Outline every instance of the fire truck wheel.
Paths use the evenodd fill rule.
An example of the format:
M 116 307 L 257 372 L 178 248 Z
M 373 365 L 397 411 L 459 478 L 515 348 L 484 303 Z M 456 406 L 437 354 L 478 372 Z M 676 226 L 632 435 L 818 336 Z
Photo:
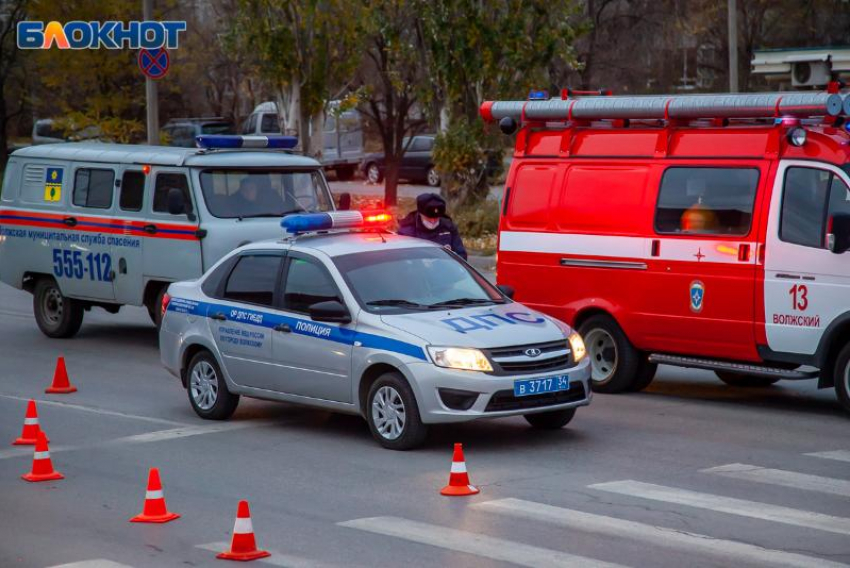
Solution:
M 629 390 L 633 392 L 638 392 L 643 390 L 649 386 L 654 379 L 657 369 L 657 364 L 651 363 L 646 359 L 646 355 L 642 353 L 641 357 L 643 358 L 639 366 L 637 374 L 634 382 Z
M 834 374 L 834 379 L 836 394 L 839 401 L 845 410 L 850 412 L 850 343 L 847 343 L 839 354 L 836 363 Z
M 780 379 L 775 378 L 752 376 L 722 371 L 715 371 L 716 376 L 722 381 L 728 385 L 738 387 L 758 388 L 771 386 Z
M 594 392 L 609 393 L 618 393 L 630 390 L 637 381 L 640 368 L 640 352 L 636 350 L 614 319 L 606 315 L 595 315 L 580 325 L 579 331 L 586 344 L 591 366 L 591 385 Z

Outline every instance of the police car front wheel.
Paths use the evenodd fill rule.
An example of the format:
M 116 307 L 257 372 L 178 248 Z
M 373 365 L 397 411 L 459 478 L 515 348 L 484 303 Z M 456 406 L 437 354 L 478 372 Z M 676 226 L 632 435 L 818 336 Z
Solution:
M 524 415 L 525 419 L 533 428 L 547 430 L 556 430 L 564 427 L 572 420 L 576 412 L 576 408 L 567 409 L 531 414 Z
M 427 428 L 422 422 L 413 392 L 405 380 L 399 373 L 390 372 L 382 375 L 370 387 L 367 398 L 365 412 L 373 437 L 385 448 L 396 450 L 408 450 L 420 445 L 426 438 Z
M 193 357 L 188 366 L 186 383 L 190 402 L 195 412 L 204 419 L 217 420 L 225 420 L 233 414 L 239 402 L 239 396 L 229 392 L 219 366 L 213 355 L 206 351 L 201 351 Z
M 48 278 L 44 278 L 38 281 L 33 291 L 33 303 L 35 319 L 40 330 L 50 338 L 67 338 L 76 334 L 81 327 L 84 315 L 84 308 L 79 301 L 64 296 L 55 280 Z

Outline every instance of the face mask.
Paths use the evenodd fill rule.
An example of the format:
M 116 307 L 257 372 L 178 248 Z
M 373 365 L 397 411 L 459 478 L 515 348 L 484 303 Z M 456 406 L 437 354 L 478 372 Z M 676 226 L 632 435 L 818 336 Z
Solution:
M 432 219 L 424 216 L 421 216 L 422 223 L 427 229 L 432 230 L 436 229 L 440 222 L 439 218 Z

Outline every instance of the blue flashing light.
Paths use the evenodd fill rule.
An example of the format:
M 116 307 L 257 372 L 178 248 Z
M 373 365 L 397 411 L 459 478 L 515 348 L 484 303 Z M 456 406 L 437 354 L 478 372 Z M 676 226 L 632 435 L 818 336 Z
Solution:
M 377 227 L 384 226 L 392 220 L 392 216 L 383 211 L 363 212 L 346 210 L 348 211 L 335 211 L 324 213 L 316 213 L 294 214 L 284 217 L 281 221 L 281 227 L 289 233 L 296 234 L 311 232 L 326 231 L 334 229 L 366 229 L 370 227 Z
M 549 98 L 548 91 L 544 90 L 531 90 L 528 96 L 528 100 L 548 100 Z
M 298 141 L 297 137 L 278 135 L 269 136 L 213 135 L 200 135 L 195 138 L 197 147 L 208 149 L 260 148 L 291 149 L 297 145 Z
M 850 132 L 850 121 L 849 121 L 844 124 L 844 128 L 849 134 Z

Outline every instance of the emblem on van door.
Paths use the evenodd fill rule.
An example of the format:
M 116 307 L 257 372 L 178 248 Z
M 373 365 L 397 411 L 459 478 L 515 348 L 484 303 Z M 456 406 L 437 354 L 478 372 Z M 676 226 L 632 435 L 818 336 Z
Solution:
M 542 354 L 542 350 L 535 348 L 529 348 L 524 351 L 525 355 L 531 358 L 534 358 Z
M 705 287 L 703 283 L 697 280 L 692 282 L 690 285 L 690 310 L 695 313 L 700 313 L 703 308 L 705 292 Z

